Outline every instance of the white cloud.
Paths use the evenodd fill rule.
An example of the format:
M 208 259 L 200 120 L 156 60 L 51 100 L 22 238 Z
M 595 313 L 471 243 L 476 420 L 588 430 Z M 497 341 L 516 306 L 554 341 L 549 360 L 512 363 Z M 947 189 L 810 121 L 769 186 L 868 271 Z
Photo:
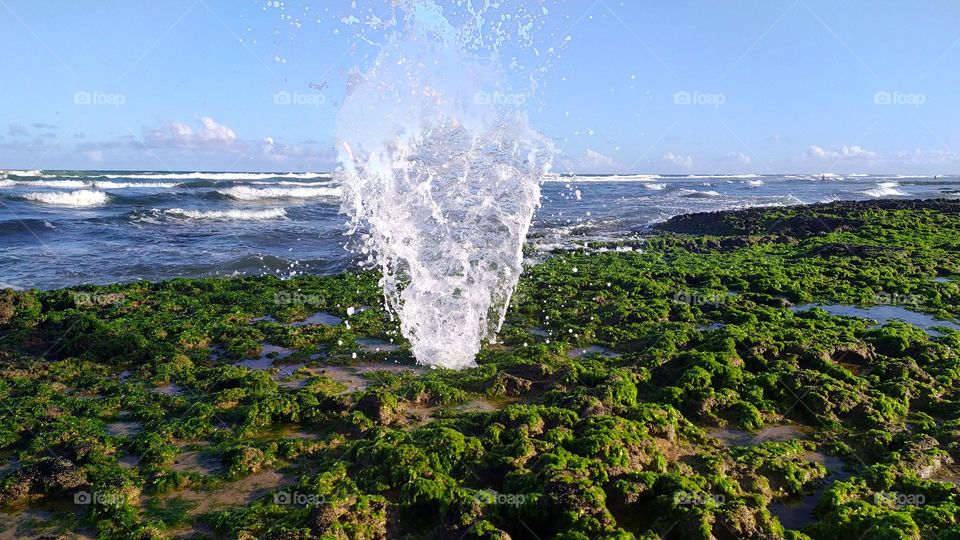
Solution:
M 278 143 L 271 137 L 266 137 L 262 142 L 261 149 L 264 157 L 271 160 L 280 162 L 285 161 L 291 158 L 314 159 L 321 158 L 332 159 L 332 149 L 326 149 L 317 144 L 309 144 L 305 143 L 289 145 Z
M 665 163 L 685 168 L 691 168 L 693 165 L 693 161 L 692 157 L 687 155 L 675 154 L 671 152 L 667 152 L 662 158 Z
M 835 149 L 828 149 L 815 145 L 811 145 L 805 153 L 805 157 L 822 160 L 835 159 L 871 159 L 877 157 L 876 153 L 865 149 L 858 145 L 849 146 L 845 145 Z
M 562 156 L 554 163 L 554 170 L 569 173 L 577 173 L 588 174 L 592 173 L 605 174 L 617 172 L 622 168 L 613 157 L 607 155 L 595 150 L 588 148 L 581 154 L 573 156 Z
M 955 164 L 960 162 L 960 153 L 944 150 L 933 150 L 916 149 L 912 150 L 903 150 L 896 152 L 896 156 L 901 163 L 913 165 L 924 165 Z
M 877 153 L 866 150 L 859 146 L 854 145 L 849 147 L 847 146 L 842 146 L 840 150 L 841 155 L 846 158 L 848 157 L 855 158 L 871 158 L 876 157 Z
M 204 128 L 200 133 L 201 138 L 212 140 L 232 141 L 236 139 L 237 137 L 235 133 L 231 128 L 219 124 L 209 117 L 201 117 L 200 121 Z
M 74 169 L 88 167 L 95 163 L 98 168 L 134 169 L 153 168 L 176 170 L 333 170 L 336 165 L 336 153 L 330 143 L 317 140 L 305 140 L 286 144 L 272 136 L 255 139 L 245 138 L 231 127 L 219 122 L 211 116 L 201 115 L 193 121 L 169 120 L 142 127 L 141 135 L 129 134 L 96 141 L 74 133 L 67 148 L 62 148 L 57 138 L 45 130 L 59 128 L 40 122 L 0 126 L 0 157 L 8 163 L 26 162 L 21 168 L 28 168 L 30 163 L 41 157 L 48 168 Z M 593 158 L 602 160 L 598 152 Z M 275 167 L 282 162 L 284 167 Z
M 146 157 L 152 161 L 150 166 L 168 169 L 225 169 L 272 170 L 281 161 L 285 170 L 332 170 L 336 163 L 336 154 L 331 147 L 320 141 L 302 141 L 295 144 L 284 144 L 272 137 L 257 139 L 245 139 L 231 128 L 208 116 L 199 116 L 194 124 L 178 121 L 170 121 L 142 128 L 143 136 L 126 135 L 103 141 L 80 141 L 74 148 L 85 164 L 102 161 L 113 167 L 143 168 L 143 161 Z M 0 140 L 0 151 L 4 147 Z
M 615 164 L 615 160 L 611 157 L 589 148 L 588 148 L 585 153 L 583 160 L 584 165 L 599 167 L 611 167 Z
M 751 163 L 751 158 L 745 154 L 741 152 L 736 152 L 725 155 L 725 161 L 745 165 Z
M 210 117 L 204 116 L 198 119 L 200 125 L 195 128 L 182 122 L 173 121 L 147 131 L 145 137 L 145 141 L 148 146 L 155 148 L 199 149 L 241 151 L 245 145 L 240 144 L 234 130 L 227 126 L 218 123 Z

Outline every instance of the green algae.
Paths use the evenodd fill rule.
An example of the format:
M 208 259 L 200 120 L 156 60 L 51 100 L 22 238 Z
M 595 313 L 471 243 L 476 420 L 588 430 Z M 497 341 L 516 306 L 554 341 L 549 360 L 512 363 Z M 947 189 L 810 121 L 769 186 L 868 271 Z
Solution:
M 0 291 L 0 451 L 7 466 L 0 473 L 0 501 L 9 511 L 43 510 L 52 530 L 94 531 L 103 538 L 222 537 L 259 538 L 779 538 L 944 538 L 960 534 L 960 489 L 949 472 L 960 455 L 960 333 L 947 327 L 934 334 L 906 323 L 837 316 L 820 309 L 792 310 L 803 304 L 865 306 L 896 305 L 945 320 L 960 317 L 960 284 L 935 278 L 960 274 L 960 217 L 957 206 L 941 202 L 898 206 L 849 204 L 757 211 L 677 220 L 630 252 L 588 248 L 553 256 L 527 269 L 518 287 L 499 344 L 484 346 L 477 367 L 461 371 L 413 369 L 408 345 L 381 308 L 376 275 L 367 273 L 322 277 L 201 279 L 42 291 Z M 795 531 L 785 530 L 771 508 L 816 493 L 819 501 Z M 753 435 L 745 445 L 727 445 L 710 435 L 721 430 Z M 762 436 L 785 423 L 796 426 L 798 436 Z M 83 301 L 91 295 L 109 295 L 110 302 Z

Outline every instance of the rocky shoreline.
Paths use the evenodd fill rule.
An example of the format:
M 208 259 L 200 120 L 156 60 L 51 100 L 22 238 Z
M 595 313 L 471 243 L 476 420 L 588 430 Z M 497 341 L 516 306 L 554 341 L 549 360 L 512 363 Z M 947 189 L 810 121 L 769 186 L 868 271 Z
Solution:
M 458 371 L 420 369 L 381 304 L 376 274 L 326 276 L 192 279 L 0 293 L 0 536 L 29 537 L 318 539 L 323 538 L 568 538 L 948 538 L 960 532 L 960 353 L 960 216 L 956 202 L 935 200 L 844 203 L 681 216 L 660 226 L 639 251 L 596 250 L 555 254 L 524 271 L 498 343 L 485 345 L 474 368 Z
M 682 214 L 651 227 L 656 231 L 698 235 L 734 236 L 765 235 L 775 234 L 799 238 L 805 238 L 812 235 L 850 230 L 864 224 L 863 213 L 871 211 L 890 211 L 899 210 L 928 211 L 949 214 L 960 214 L 960 199 L 918 199 L 908 200 L 880 199 L 857 201 L 841 201 L 782 207 L 761 207 L 738 210 Z M 783 213 L 791 214 L 787 220 L 781 217 Z

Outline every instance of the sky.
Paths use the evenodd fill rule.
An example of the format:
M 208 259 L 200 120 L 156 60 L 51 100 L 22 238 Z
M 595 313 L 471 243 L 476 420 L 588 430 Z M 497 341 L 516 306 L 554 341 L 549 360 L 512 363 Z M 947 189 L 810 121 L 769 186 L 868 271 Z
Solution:
M 505 9 L 542 12 L 544 20 L 529 49 L 508 51 L 502 59 L 518 88 L 531 86 L 524 73 L 543 71 L 525 108 L 534 127 L 552 140 L 560 152 L 553 168 L 560 173 L 727 174 L 819 173 L 956 174 L 960 171 L 960 4 L 954 0 L 904 1 L 872 0 L 757 0 L 652 2 L 605 0 L 508 0 Z M 378 46 L 357 38 L 351 15 L 390 12 L 389 1 L 340 1 L 197 0 L 70 2 L 46 0 L 0 0 L 0 69 L 6 78 L 0 90 L 0 169 L 68 169 L 214 171 L 329 171 L 337 168 L 334 137 L 337 111 L 351 67 L 364 66 Z M 436 0 L 452 15 L 466 1 Z

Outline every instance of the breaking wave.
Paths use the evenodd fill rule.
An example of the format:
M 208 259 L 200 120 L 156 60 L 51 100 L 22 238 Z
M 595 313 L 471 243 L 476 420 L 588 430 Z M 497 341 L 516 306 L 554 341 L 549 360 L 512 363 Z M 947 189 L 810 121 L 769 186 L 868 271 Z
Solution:
M 311 179 L 329 177 L 329 174 L 317 173 L 249 173 L 219 172 L 215 173 L 207 172 L 194 172 L 192 173 L 156 173 L 108 174 L 98 175 L 102 178 L 125 179 L 146 179 L 169 180 L 204 180 L 227 181 L 262 180 L 277 178 L 300 179 Z
M 161 183 L 139 182 L 124 182 L 102 181 L 95 181 L 92 186 L 101 189 L 135 189 L 162 188 L 166 189 L 179 187 L 182 185 L 178 183 Z
M 237 186 L 216 191 L 222 195 L 238 200 L 247 201 L 281 199 L 306 199 L 324 197 L 339 197 L 343 191 L 338 187 L 300 187 L 278 188 L 256 188 L 244 186 Z
M 239 209 L 223 210 L 211 210 L 207 211 L 199 210 L 186 210 L 178 208 L 168 209 L 163 211 L 164 214 L 171 217 L 195 220 L 257 220 L 257 221 L 278 219 L 286 217 L 286 211 L 282 208 L 277 208 L 258 210 L 243 210 Z
M 76 207 L 86 207 L 97 206 L 105 204 L 109 201 L 109 197 L 106 193 L 90 190 L 78 190 L 69 192 L 43 192 L 29 193 L 22 196 L 25 200 L 38 202 L 46 204 Z
M 878 197 L 901 196 L 905 196 L 908 194 L 896 188 L 901 186 L 896 182 L 881 182 L 876 185 L 876 187 L 864 190 L 860 192 L 871 197 L 880 198 Z
M 91 184 L 80 180 L 37 180 L 33 181 L 23 181 L 17 182 L 17 185 L 46 188 L 77 189 L 87 188 L 91 186 Z

